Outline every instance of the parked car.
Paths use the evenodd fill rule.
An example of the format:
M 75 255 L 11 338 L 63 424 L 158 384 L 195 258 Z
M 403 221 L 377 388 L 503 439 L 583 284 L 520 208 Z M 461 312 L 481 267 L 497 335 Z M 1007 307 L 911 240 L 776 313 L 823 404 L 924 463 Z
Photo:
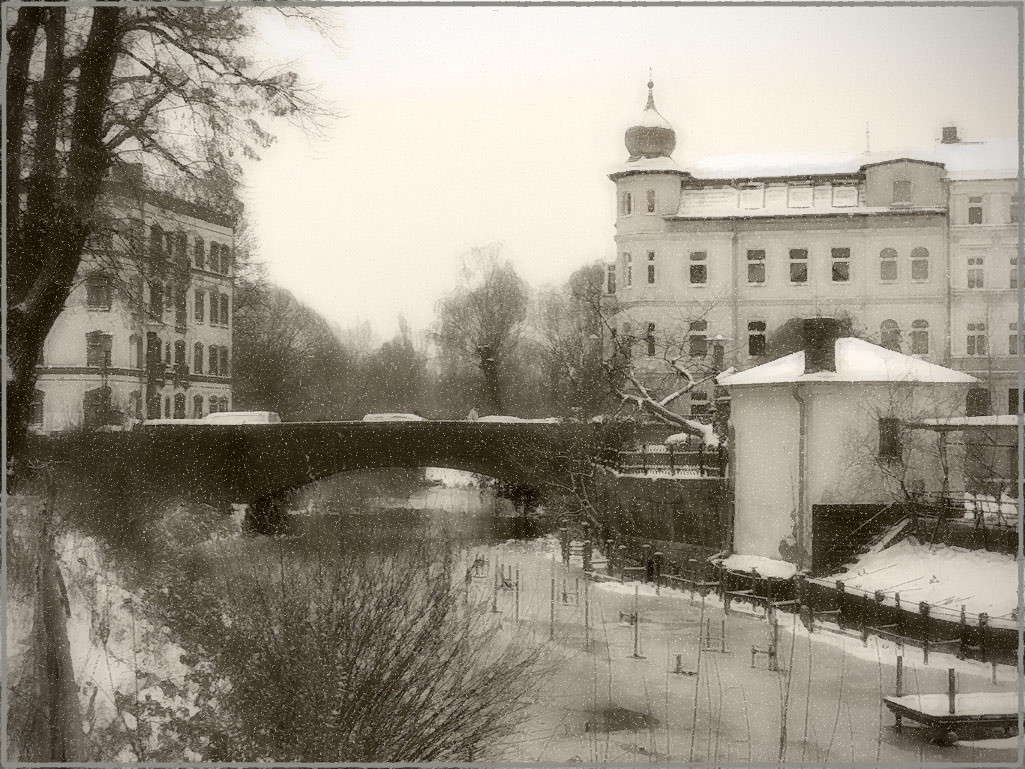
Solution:
M 371 413 L 364 416 L 362 422 L 382 422 L 405 421 L 426 421 L 425 418 L 416 414 L 404 413 Z

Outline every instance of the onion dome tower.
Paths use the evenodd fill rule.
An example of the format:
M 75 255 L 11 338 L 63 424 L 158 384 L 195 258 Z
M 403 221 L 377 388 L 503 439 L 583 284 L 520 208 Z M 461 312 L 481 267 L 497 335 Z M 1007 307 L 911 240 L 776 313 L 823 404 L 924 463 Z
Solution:
M 644 158 L 670 157 L 676 146 L 676 134 L 669 122 L 659 113 L 655 106 L 653 94 L 654 83 L 649 78 L 647 103 L 641 116 L 625 133 L 625 144 L 630 156 L 629 160 L 634 161 Z

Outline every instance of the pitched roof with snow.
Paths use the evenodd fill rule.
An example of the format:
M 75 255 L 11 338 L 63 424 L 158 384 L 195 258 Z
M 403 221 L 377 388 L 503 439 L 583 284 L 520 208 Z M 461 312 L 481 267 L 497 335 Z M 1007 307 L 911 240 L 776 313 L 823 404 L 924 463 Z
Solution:
M 652 158 L 641 156 L 636 159 L 627 161 L 608 174 L 609 178 L 614 180 L 627 175 L 638 173 L 674 173 L 689 176 L 671 157 L 661 156 Z
M 804 382 L 872 382 L 975 383 L 976 379 L 970 375 L 899 353 L 857 338 L 847 337 L 835 341 L 836 371 L 805 372 L 805 353 L 800 351 L 747 370 L 721 377 L 717 381 L 721 386 L 734 386 Z

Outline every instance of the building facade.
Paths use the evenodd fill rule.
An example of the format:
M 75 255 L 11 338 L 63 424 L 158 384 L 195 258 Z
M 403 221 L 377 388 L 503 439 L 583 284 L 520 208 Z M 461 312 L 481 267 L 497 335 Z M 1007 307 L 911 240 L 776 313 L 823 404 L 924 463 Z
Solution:
M 145 189 L 140 169 L 134 168 L 107 184 L 95 232 L 84 253 L 73 290 L 45 342 L 30 420 L 32 432 L 48 434 L 80 428 L 123 429 L 146 419 L 198 417 L 231 408 L 234 222 L 231 216 L 168 194 Z
M 917 358 L 967 372 L 981 380 L 969 396 L 969 413 L 1016 411 L 1017 331 L 1017 146 L 1011 142 L 961 142 L 954 128 L 946 128 L 936 147 L 913 157 L 882 155 L 823 160 L 808 158 L 737 160 L 682 169 L 672 158 L 676 133 L 656 109 L 650 81 L 647 107 L 625 136 L 629 159 L 609 176 L 616 186 L 616 262 L 608 266 L 606 292 L 618 307 L 614 326 L 638 367 L 655 377 L 666 370 L 666 360 L 682 355 L 694 372 L 749 368 L 787 351 L 787 334 L 803 316 L 829 315 L 846 319 L 854 335 Z M 697 388 L 677 410 L 705 413 L 714 395 L 710 385 Z

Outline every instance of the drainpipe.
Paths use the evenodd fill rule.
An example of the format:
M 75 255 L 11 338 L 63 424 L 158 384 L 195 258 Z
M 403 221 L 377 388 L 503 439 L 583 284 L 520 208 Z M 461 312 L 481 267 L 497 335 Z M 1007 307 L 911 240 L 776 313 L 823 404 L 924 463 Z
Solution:
M 800 384 L 795 384 L 792 391 L 792 395 L 799 405 L 798 490 L 797 511 L 795 533 L 800 562 L 797 567 L 801 570 L 811 568 L 811 564 L 807 562 L 808 551 L 806 547 L 805 527 L 806 523 L 806 511 L 807 445 L 808 421 L 808 405 Z

